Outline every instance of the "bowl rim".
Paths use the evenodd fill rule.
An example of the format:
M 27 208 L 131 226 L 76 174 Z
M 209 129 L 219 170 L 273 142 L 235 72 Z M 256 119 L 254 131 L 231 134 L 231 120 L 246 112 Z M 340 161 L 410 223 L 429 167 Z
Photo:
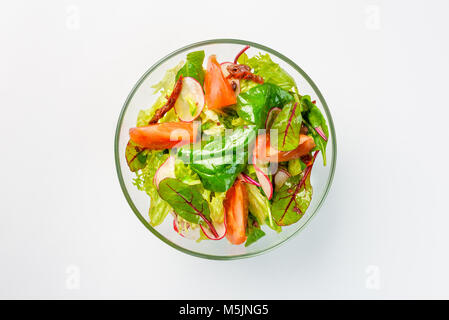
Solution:
M 136 216 L 143 224 L 149 230 L 157 237 L 169 246 L 189 255 L 212 260 L 232 260 L 252 257 L 266 253 L 280 246 L 301 232 L 305 228 L 320 209 L 326 198 L 331 186 L 335 172 L 337 155 L 337 148 L 336 135 L 333 120 L 330 111 L 324 98 L 317 86 L 307 74 L 294 62 L 282 54 L 266 46 L 250 41 L 239 39 L 223 38 L 221 39 L 213 39 L 196 42 L 182 47 L 170 53 L 155 63 L 141 76 L 128 95 L 120 113 L 117 123 L 114 141 L 114 153 L 116 170 L 122 191 L 129 205 Z M 124 116 L 128 108 L 130 101 L 145 79 L 157 68 L 167 60 L 183 52 L 196 48 L 212 44 L 231 44 L 248 45 L 255 48 L 263 50 L 273 55 L 287 63 L 301 75 L 309 84 L 315 92 L 322 105 L 327 117 L 332 139 L 333 155 L 330 165 L 330 173 L 327 180 L 324 193 L 315 209 L 304 224 L 288 237 L 277 243 L 267 248 L 248 253 L 229 256 L 223 256 L 206 254 L 190 250 L 170 241 L 148 223 L 146 219 L 142 216 L 132 200 L 125 185 L 120 164 L 119 144 L 120 132 Z

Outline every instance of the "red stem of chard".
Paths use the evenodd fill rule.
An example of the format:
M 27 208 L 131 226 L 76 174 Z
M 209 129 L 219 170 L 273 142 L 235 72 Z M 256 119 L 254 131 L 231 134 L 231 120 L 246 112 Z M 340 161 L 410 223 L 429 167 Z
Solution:
M 313 129 L 315 129 L 315 130 L 320 136 L 321 137 L 327 142 L 327 138 L 323 131 L 322 130 L 320 126 L 317 127 Z
M 253 179 L 249 176 L 244 173 L 241 173 L 244 183 L 245 182 L 249 184 L 252 184 L 258 187 L 261 187 L 260 183 L 259 183 Z
M 248 45 L 244 47 L 237 55 L 234 60 L 234 64 L 237 64 L 239 58 L 244 52 L 250 48 L 250 46 Z
M 291 196 L 291 198 L 285 209 L 283 214 L 279 220 L 280 221 L 282 221 L 290 206 L 295 198 L 297 194 L 300 190 L 302 186 L 303 185 L 304 185 L 307 179 L 307 178 L 310 174 L 314 163 L 317 156 L 319 152 L 319 150 L 316 150 L 314 154 L 311 163 L 305 170 L 303 178 L 301 180 L 295 189 L 294 193 Z
M 182 195 L 177 191 L 174 189 L 169 185 L 168 186 L 168 187 L 184 200 L 187 204 L 189 206 L 196 212 L 196 214 L 200 216 L 208 226 L 215 237 L 218 238 L 218 234 L 215 228 L 211 222 L 205 217 L 203 213 L 196 208 L 192 203 L 192 202 L 188 200 Z

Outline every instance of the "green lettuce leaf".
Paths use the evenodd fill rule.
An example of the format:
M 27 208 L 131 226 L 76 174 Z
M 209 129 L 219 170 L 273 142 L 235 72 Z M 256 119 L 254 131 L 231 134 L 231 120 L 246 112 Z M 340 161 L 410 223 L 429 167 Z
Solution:
M 294 100 L 294 97 L 288 92 L 276 85 L 269 83 L 266 83 L 256 86 L 246 92 L 239 94 L 237 101 L 236 111 L 240 117 L 249 123 L 254 124 L 259 129 L 265 127 L 265 123 L 269 110 L 274 107 L 281 107 L 285 104 Z
M 148 151 L 145 167 L 139 172 L 134 180 L 134 183 L 140 191 L 144 191 L 150 196 L 150 205 L 149 212 L 150 224 L 154 227 L 162 223 L 166 217 L 168 213 L 172 210 L 169 204 L 160 197 L 156 187 L 153 183 L 154 176 L 157 170 L 168 157 L 168 155 L 160 151 Z
M 265 232 L 264 231 L 260 229 L 260 227 L 256 222 L 254 216 L 253 218 L 251 214 L 248 217 L 248 226 L 246 231 L 247 235 L 247 239 L 245 243 L 245 247 L 247 247 L 257 241 L 264 236 L 265 236 Z
M 304 184 L 299 187 L 306 171 L 305 170 L 302 174 L 295 176 L 289 178 L 281 188 L 280 190 L 275 193 L 273 200 L 272 211 L 273 217 L 277 225 L 282 226 L 286 226 L 295 223 L 302 218 L 308 207 L 311 201 L 313 191 L 310 182 L 310 175 L 307 176 Z
M 254 73 L 262 77 L 265 82 L 271 83 L 276 85 L 287 91 L 291 90 L 296 87 L 296 83 L 292 77 L 276 63 L 272 61 L 269 54 L 260 54 L 248 59 L 243 54 L 239 59 L 254 70 Z
M 244 93 L 258 85 L 258 83 L 250 80 L 242 79 L 240 81 L 240 93 Z
M 139 127 L 148 125 L 149 122 L 153 117 L 156 111 L 163 106 L 167 101 L 167 96 L 170 96 L 176 81 L 175 80 L 175 76 L 182 66 L 184 62 L 180 62 L 179 64 L 171 69 L 167 70 L 162 80 L 158 83 L 152 86 L 155 94 L 160 93 L 159 97 L 157 99 L 151 107 L 147 109 L 140 110 L 138 114 L 137 121 L 137 126 Z M 173 109 L 165 114 L 163 118 L 158 121 L 160 122 L 165 122 L 176 121 L 177 119 L 176 114 Z
M 189 222 L 196 224 L 208 225 L 208 220 L 210 224 L 210 211 L 208 202 L 202 197 L 199 187 L 186 184 L 174 178 L 166 178 L 159 183 L 159 188 L 158 192 L 162 199 L 163 199 L 171 205 L 177 214 Z
M 175 164 L 175 177 L 182 182 L 189 185 L 200 185 L 201 183 L 199 177 L 195 172 L 191 170 L 190 166 L 179 159 L 176 159 Z
M 299 175 L 306 167 L 306 164 L 305 164 L 298 158 L 294 159 L 292 159 L 288 161 L 288 172 L 293 176 Z
M 321 128 L 326 137 L 329 137 L 329 130 L 325 119 L 321 112 L 317 106 L 311 102 L 311 97 L 307 95 L 302 97 L 301 96 L 302 115 L 305 123 L 308 129 L 308 135 L 312 136 L 316 145 L 315 150 L 320 150 L 322 154 L 323 158 L 323 164 L 326 165 L 326 151 L 327 141 L 322 138 L 316 131 L 315 128 Z
M 202 193 L 202 194 L 206 201 L 208 201 L 210 210 L 211 212 L 211 220 L 217 223 L 222 223 L 224 220 L 224 211 L 223 202 L 226 196 L 226 192 L 213 192 L 209 190 L 205 189 L 204 189 Z
M 193 171 L 188 164 L 186 164 L 179 159 L 176 159 L 175 166 L 175 174 L 176 178 L 186 184 L 191 185 L 195 185 L 198 189 L 202 195 L 205 200 L 209 203 L 210 213 L 211 220 L 217 223 L 223 222 L 224 218 L 224 212 L 223 201 L 226 195 L 226 192 L 213 192 L 204 188 L 198 175 L 198 174 Z
M 217 192 L 225 192 L 232 186 L 238 174 L 245 169 L 248 157 L 248 145 L 256 139 L 257 129 L 253 126 L 249 126 L 245 128 L 242 127 L 234 129 L 231 134 L 218 136 L 211 136 L 208 141 L 199 142 L 193 145 L 187 145 L 180 148 L 178 152 L 178 156 L 181 160 L 190 165 L 191 169 L 198 174 L 205 189 Z
M 225 132 L 226 127 L 220 123 L 220 117 L 215 111 L 207 109 L 203 109 L 203 111 L 200 115 L 201 123 L 202 121 L 201 129 L 203 133 L 203 134 L 210 135 L 220 135 Z
M 183 77 L 192 77 L 196 79 L 202 86 L 204 82 L 204 71 L 202 66 L 205 57 L 205 53 L 202 49 L 201 51 L 197 51 L 188 53 L 187 56 L 186 62 L 182 68 L 177 72 L 176 77 L 176 82 L 182 74 Z
M 170 95 L 170 94 L 174 87 L 177 79 L 176 76 L 180 69 L 183 67 L 184 63 L 185 62 L 181 61 L 176 66 L 172 68 L 167 70 L 162 80 L 156 84 L 151 87 L 154 89 L 154 93 L 161 93 L 161 96 Z
M 295 149 L 299 146 L 300 140 L 300 132 L 302 121 L 301 110 L 299 104 L 295 102 L 291 102 L 284 106 L 284 107 L 275 119 L 273 124 L 271 128 L 273 130 L 278 130 L 278 142 L 276 148 L 281 151 L 290 151 Z
M 257 186 L 250 184 L 245 184 L 248 194 L 249 206 L 249 210 L 254 217 L 256 218 L 259 225 L 263 225 L 267 220 L 269 225 L 273 225 L 272 219 L 269 200 L 267 198 L 260 190 Z
M 148 152 L 149 151 L 142 148 L 131 140 L 129 140 L 128 144 L 127 144 L 125 152 L 125 156 L 126 160 L 131 172 L 135 172 L 142 169 L 146 166 L 146 161 Z

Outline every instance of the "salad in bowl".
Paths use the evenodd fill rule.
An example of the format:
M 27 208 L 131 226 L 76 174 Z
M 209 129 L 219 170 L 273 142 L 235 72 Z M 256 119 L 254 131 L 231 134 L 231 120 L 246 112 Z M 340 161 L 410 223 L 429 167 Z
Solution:
M 318 107 L 315 96 L 302 93 L 293 76 L 282 67 L 270 53 L 251 50 L 247 44 L 241 47 L 230 56 L 214 52 L 207 53 L 200 48 L 183 53 L 182 58 L 161 73 L 160 81 L 151 83 L 152 104 L 140 107 L 133 124 L 122 135 L 128 141 L 122 151 L 129 172 L 133 174 L 132 184 L 134 188 L 148 197 L 148 215 L 145 220 L 155 230 L 168 222 L 172 234 L 192 243 L 227 243 L 232 246 L 245 248 L 254 245 L 271 234 L 281 235 L 285 229 L 295 225 L 306 215 L 314 197 L 314 185 L 311 178 L 316 166 L 327 166 L 327 142 L 332 135 L 326 114 Z M 334 163 L 332 151 L 332 168 Z

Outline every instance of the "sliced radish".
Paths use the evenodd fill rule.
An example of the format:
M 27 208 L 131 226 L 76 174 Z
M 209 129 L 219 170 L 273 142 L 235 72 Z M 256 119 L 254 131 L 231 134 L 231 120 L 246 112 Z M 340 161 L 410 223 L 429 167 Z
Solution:
M 223 62 L 220 64 L 222 71 L 223 75 L 226 79 L 227 76 L 229 76 L 229 71 L 227 69 L 228 65 L 229 66 L 234 64 L 231 62 Z
M 257 177 L 262 189 L 266 195 L 269 201 L 272 198 L 273 194 L 273 186 L 267 173 L 267 166 L 270 164 L 267 162 L 263 162 L 259 160 L 255 157 L 256 153 L 254 151 L 253 156 L 253 165 L 255 169 Z
M 281 109 L 277 107 L 275 107 L 269 110 L 265 124 L 265 126 L 266 130 L 270 130 L 274 122 L 274 121 L 278 115 L 281 111 Z
M 280 169 L 276 174 L 274 177 L 274 179 L 275 191 L 279 190 L 284 184 L 287 180 L 287 179 L 291 177 L 291 174 L 287 171 L 284 169 Z
M 191 77 L 185 77 L 182 81 L 182 89 L 176 102 L 174 106 L 175 111 L 181 121 L 190 122 L 196 119 L 201 113 L 203 109 L 205 103 L 205 99 L 203 90 L 200 83 L 195 79 Z
M 238 95 L 240 92 L 240 82 L 238 79 L 230 78 L 228 81 L 233 89 L 236 95 Z M 229 75 L 229 71 L 227 69 L 227 67 L 234 64 L 235 63 L 229 62 L 224 62 L 220 64 L 223 75 L 226 79 Z
M 255 165 L 254 165 L 256 172 L 257 177 L 261 185 L 262 189 L 266 195 L 269 201 L 271 199 L 273 195 L 273 187 L 271 182 L 268 176 L 259 168 Z
M 223 238 L 226 234 L 227 230 L 226 223 L 226 215 L 224 215 L 224 221 L 221 223 L 217 223 L 213 222 L 213 225 L 216 231 L 218 236 L 216 237 L 211 231 L 209 227 L 206 227 L 202 225 L 200 225 L 201 229 L 208 239 L 213 240 L 219 240 Z
M 174 214 L 173 227 L 176 232 L 183 237 L 193 240 L 198 240 L 200 237 L 200 228 L 196 227 L 197 228 L 192 228 L 192 225 L 187 221 L 183 219 L 179 219 L 177 214 L 175 212 Z
M 160 182 L 165 179 L 168 178 L 176 178 L 175 173 L 175 156 L 171 156 L 167 158 L 167 159 L 157 170 L 153 178 L 153 184 L 158 188 Z

